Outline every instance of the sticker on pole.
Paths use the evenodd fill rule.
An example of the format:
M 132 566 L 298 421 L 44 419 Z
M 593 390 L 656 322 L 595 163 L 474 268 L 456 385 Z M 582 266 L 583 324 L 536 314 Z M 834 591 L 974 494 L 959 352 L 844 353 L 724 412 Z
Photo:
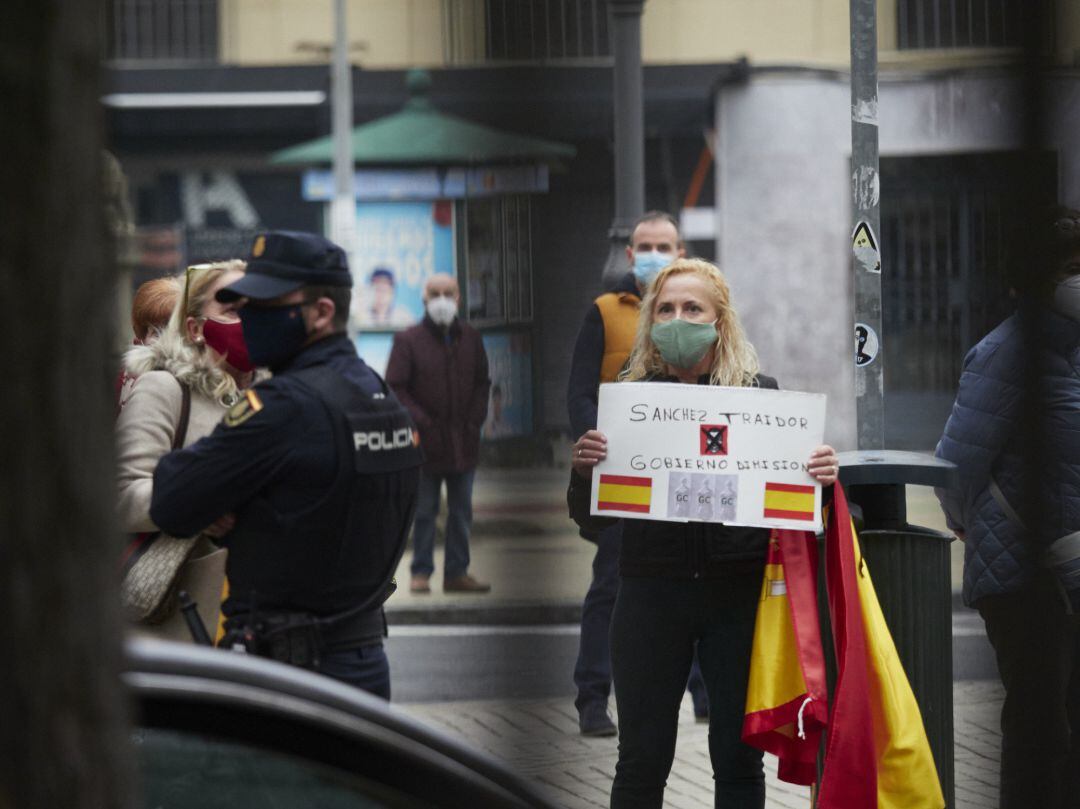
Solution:
M 865 221 L 859 221 L 853 232 L 852 241 L 852 248 L 857 266 L 867 272 L 880 274 L 881 270 L 880 252 L 877 240 L 870 225 Z
M 861 99 L 852 105 L 852 121 L 855 122 L 877 126 L 878 124 L 878 100 L 876 96 L 868 99 Z
M 821 488 L 806 470 L 811 451 L 823 441 L 826 398 L 820 394 L 716 386 L 645 383 L 610 383 L 600 386 L 597 428 L 608 437 L 608 457 L 594 468 L 591 498 L 592 515 L 678 522 L 690 521 L 809 530 L 820 529 Z
M 861 211 L 869 210 L 878 204 L 880 197 L 880 179 L 876 170 L 869 166 L 860 166 L 852 174 L 853 200 L 857 209 Z
M 876 358 L 880 350 L 880 343 L 877 333 L 869 326 L 862 323 L 856 323 L 854 332 L 855 340 L 855 361 L 856 367 L 864 367 L 870 365 Z

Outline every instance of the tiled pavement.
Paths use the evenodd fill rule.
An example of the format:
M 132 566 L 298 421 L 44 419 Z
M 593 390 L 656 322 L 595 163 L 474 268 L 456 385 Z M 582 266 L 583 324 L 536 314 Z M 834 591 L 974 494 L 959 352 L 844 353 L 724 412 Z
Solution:
M 402 705 L 410 714 L 506 761 L 513 769 L 536 780 L 557 804 L 572 809 L 599 809 L 606 807 L 616 758 L 616 739 L 587 739 L 579 736 L 575 711 L 570 698 L 527 701 L 483 701 Z M 998 749 L 1001 738 L 996 726 L 1002 699 L 1001 687 L 995 682 L 962 682 L 954 685 L 956 809 L 996 809 Z M 698 809 L 712 806 L 712 780 L 707 745 L 707 725 L 695 721 L 688 696 L 681 711 L 676 758 L 666 792 L 665 806 L 675 809 Z M 766 755 L 767 805 L 770 809 L 804 809 L 810 805 L 809 789 L 779 782 L 775 776 L 775 758 Z
M 996 809 L 1001 735 L 999 720 L 1004 691 L 998 681 L 957 682 L 954 686 L 954 752 L 957 809 Z

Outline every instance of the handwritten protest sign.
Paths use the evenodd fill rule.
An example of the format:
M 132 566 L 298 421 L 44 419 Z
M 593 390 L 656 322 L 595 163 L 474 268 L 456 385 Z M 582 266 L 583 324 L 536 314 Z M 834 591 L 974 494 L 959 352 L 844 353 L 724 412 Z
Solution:
M 820 531 L 821 488 L 806 471 L 811 451 L 824 441 L 825 395 L 749 388 L 649 383 L 613 383 L 601 385 L 599 393 L 598 429 L 608 437 L 607 459 L 593 469 L 591 514 L 683 522 L 696 521 Z

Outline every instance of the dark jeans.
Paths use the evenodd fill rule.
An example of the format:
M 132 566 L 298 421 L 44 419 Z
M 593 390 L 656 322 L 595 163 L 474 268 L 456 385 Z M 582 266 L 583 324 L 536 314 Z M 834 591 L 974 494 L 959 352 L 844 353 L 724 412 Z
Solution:
M 1002 740 L 1000 783 L 1000 809 L 1060 809 L 1080 807 L 1080 638 L 1075 618 L 1065 615 L 1062 599 L 1050 574 L 1042 574 L 1032 585 L 1019 592 L 982 598 L 977 605 L 996 655 L 999 672 L 1006 691 L 1001 718 Z
M 583 604 L 579 650 L 573 676 L 577 691 L 575 706 L 580 713 L 593 704 L 599 703 L 606 706 L 611 688 L 610 626 L 619 585 L 618 564 L 623 525 L 621 521 L 599 533 L 596 542 L 597 548 L 592 565 L 592 580 Z M 691 693 L 696 714 L 703 715 L 708 711 L 707 693 L 696 656 L 686 685 Z
M 378 642 L 357 648 L 323 653 L 319 670 L 324 675 L 349 684 L 387 700 L 391 697 L 389 663 L 382 643 Z
M 614 611 L 611 631 L 614 683 L 619 719 L 619 755 L 611 798 L 611 809 L 659 809 L 674 756 L 679 709 L 696 645 L 709 702 L 709 747 L 715 783 L 715 805 L 724 809 L 763 809 L 765 801 L 762 753 L 742 743 L 741 736 L 755 617 L 761 589 L 761 576 L 752 574 L 711 581 L 693 581 L 622 577 Z
M 471 501 L 475 469 L 460 473 L 442 474 L 421 473 L 413 532 L 414 552 L 410 570 L 413 575 L 421 574 L 429 576 L 434 572 L 434 556 L 435 524 L 439 509 L 442 483 L 446 482 L 448 514 L 446 522 L 444 578 L 453 578 L 466 574 L 470 563 L 469 538 L 472 521 Z

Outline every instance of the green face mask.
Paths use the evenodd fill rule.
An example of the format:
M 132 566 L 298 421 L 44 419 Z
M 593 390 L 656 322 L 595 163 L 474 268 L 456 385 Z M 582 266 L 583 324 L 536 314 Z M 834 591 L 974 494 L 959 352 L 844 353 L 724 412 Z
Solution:
M 654 323 L 651 328 L 651 338 L 658 349 L 663 360 L 667 363 L 678 368 L 688 369 L 700 362 L 711 346 L 716 344 L 718 337 L 714 321 L 709 323 L 693 323 L 680 319 L 674 319 L 663 323 Z

